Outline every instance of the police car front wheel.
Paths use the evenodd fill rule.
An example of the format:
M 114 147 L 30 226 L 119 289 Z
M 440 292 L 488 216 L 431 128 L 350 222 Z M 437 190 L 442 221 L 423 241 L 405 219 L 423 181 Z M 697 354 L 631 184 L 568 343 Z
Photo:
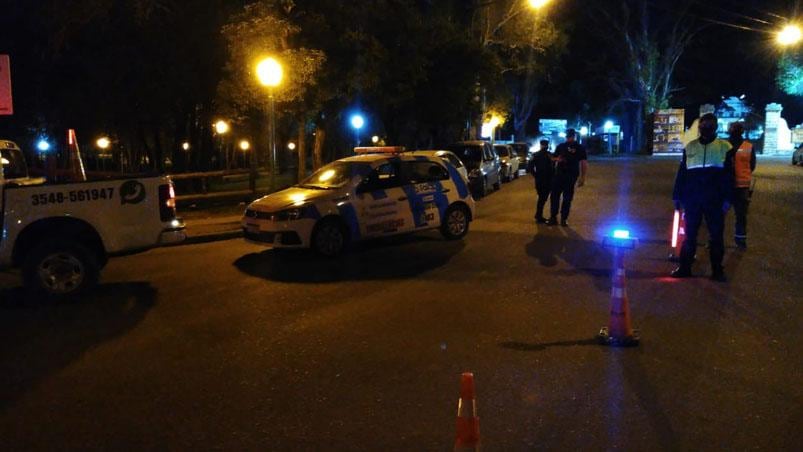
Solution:
M 321 221 L 316 227 L 312 235 L 312 246 L 315 251 L 320 254 L 327 257 L 333 257 L 342 253 L 346 246 L 347 242 L 347 237 L 344 226 L 335 219 L 329 218 Z
M 441 232 L 444 237 L 449 240 L 455 240 L 460 239 L 467 234 L 469 227 L 469 214 L 465 206 L 458 205 L 454 205 L 448 208 L 444 216 L 444 220 L 441 228 Z

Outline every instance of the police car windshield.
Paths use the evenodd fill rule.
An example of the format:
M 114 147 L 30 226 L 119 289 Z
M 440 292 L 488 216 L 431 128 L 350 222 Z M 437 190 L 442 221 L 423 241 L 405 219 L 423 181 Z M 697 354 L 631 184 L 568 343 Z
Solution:
M 15 149 L 2 149 L 0 152 L 0 162 L 2 165 L 3 178 L 10 179 L 24 178 L 28 177 L 26 164 L 23 156 L 21 152 Z
M 333 189 L 343 187 L 350 179 L 352 164 L 344 162 L 336 162 L 323 167 L 297 185 L 302 188 L 315 189 Z

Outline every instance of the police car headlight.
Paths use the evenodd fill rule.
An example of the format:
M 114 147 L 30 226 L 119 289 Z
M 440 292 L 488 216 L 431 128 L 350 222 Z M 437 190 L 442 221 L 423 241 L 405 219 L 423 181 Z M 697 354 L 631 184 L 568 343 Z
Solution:
M 304 209 L 302 208 L 293 208 L 274 213 L 273 217 L 275 221 L 290 221 L 297 220 L 303 217 Z

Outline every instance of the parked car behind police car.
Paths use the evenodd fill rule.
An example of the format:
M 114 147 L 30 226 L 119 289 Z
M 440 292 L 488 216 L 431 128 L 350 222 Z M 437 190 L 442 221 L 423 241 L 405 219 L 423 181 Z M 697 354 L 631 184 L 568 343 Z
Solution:
M 264 197 L 249 205 L 242 220 L 245 240 L 278 248 L 311 248 L 325 256 L 339 255 L 349 243 L 365 239 L 438 228 L 446 239 L 459 239 L 465 236 L 474 215 L 474 201 L 470 193 L 467 181 L 452 164 L 437 157 L 405 155 L 402 148 L 356 148 L 359 155 L 339 160 L 323 167 L 296 186 Z
M 465 166 L 458 156 L 449 150 L 417 150 L 405 152 L 406 154 L 416 156 L 425 156 L 438 157 L 452 164 L 465 179 L 468 180 L 468 173 Z

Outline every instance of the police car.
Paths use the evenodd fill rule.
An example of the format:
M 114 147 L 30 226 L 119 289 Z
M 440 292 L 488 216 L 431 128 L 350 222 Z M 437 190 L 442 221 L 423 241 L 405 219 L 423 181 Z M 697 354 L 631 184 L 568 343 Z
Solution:
M 475 205 L 466 180 L 451 163 L 437 157 L 404 154 L 404 148 L 394 147 L 355 148 L 357 156 L 342 159 L 325 166 L 297 185 L 254 201 L 247 208 L 242 221 L 244 236 L 247 241 L 277 248 L 311 248 L 325 256 L 339 255 L 349 243 L 365 239 L 439 228 L 445 239 L 460 239 L 466 235 L 475 210 Z

